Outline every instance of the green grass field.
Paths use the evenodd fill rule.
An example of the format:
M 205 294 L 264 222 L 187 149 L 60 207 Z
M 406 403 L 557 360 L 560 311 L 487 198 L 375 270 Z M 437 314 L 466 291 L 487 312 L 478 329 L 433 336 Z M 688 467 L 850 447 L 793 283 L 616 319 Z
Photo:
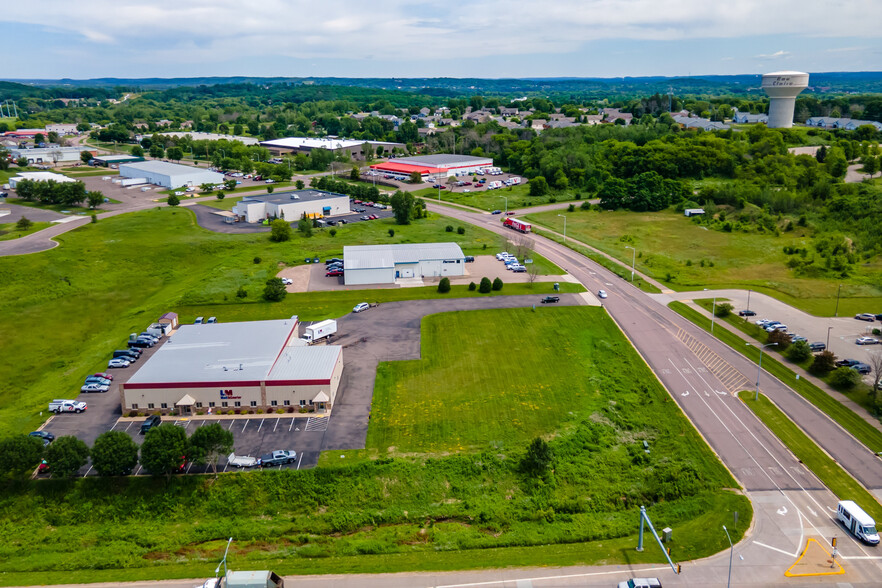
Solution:
M 456 188 L 455 193 L 448 189 L 441 189 L 441 201 L 465 205 L 489 211 L 497 209 L 504 210 L 506 205 L 506 197 L 509 210 L 545 204 L 575 200 L 576 195 L 571 192 L 550 193 L 544 196 L 529 196 L 529 188 L 525 183 L 516 186 L 493 190 L 482 188 L 477 190 L 472 187 L 465 187 L 473 191 L 466 193 L 462 192 L 463 188 Z M 438 189 L 426 188 L 413 193 L 430 200 L 438 200 Z
M 341 256 L 344 245 L 352 244 L 457 241 L 469 255 L 499 248 L 500 236 L 469 226 L 464 235 L 444 231 L 450 220 L 436 215 L 407 226 L 393 225 L 391 220 L 347 225 L 333 237 L 326 231 L 318 231 L 309 239 L 296 232 L 291 242 L 271 243 L 266 233 L 239 235 L 218 234 L 198 227 L 191 211 L 164 207 L 100 220 L 57 237 L 60 246 L 41 254 L 0 258 L 0 295 L 4 301 L 4 320 L 0 322 L 0 434 L 30 430 L 40 422 L 46 400 L 72 394 L 84 374 L 104 369 L 109 352 L 118 347 L 129 332 L 139 331 L 168 309 L 179 311 L 184 318 L 197 315 L 259 319 L 298 314 L 307 319 L 343 315 L 366 296 L 359 292 L 311 293 L 288 297 L 282 304 L 258 302 L 266 280 L 287 265 L 302 264 L 305 257 Z M 381 301 L 433 296 L 427 289 L 370 290 L 369 299 Z M 545 293 L 551 286 L 535 284 L 533 290 L 508 284 L 502 293 Z M 235 296 L 240 285 L 249 294 L 243 301 Z M 67 334 L 82 334 L 57 336 L 60 324 Z M 395 227 L 395 237 L 389 237 L 386 230 Z M 561 270 L 548 263 L 547 270 Z
M 0 482 L 0 513 L 7 524 L 0 554 L 4 567 L 0 585 L 113 580 L 123 572 L 127 580 L 211 576 L 228 537 L 236 538 L 228 561 L 233 569 L 271 569 L 284 574 L 375 572 L 589 564 L 632 564 L 664 561 L 661 552 L 650 542 L 644 553 L 635 553 L 638 507 L 645 504 L 656 526 L 674 528 L 673 556 L 679 561 L 707 556 L 729 546 L 719 526 L 731 524 L 733 510 L 742 515 L 732 537 L 737 541 L 751 524 L 752 512 L 748 498 L 727 489 L 736 484 L 603 310 L 589 306 L 434 314 L 423 320 L 422 361 L 382 364 L 368 436 L 368 456 L 334 451 L 335 463 L 309 470 L 177 477 L 170 480 L 141 478 L 121 480 L 87 479 L 30 483 Z M 527 441 L 541 435 L 548 439 L 556 461 L 544 480 L 525 473 L 519 466 Z M 557 345 L 528 345 L 529 337 L 553 338 Z M 522 334 L 520 346 L 510 347 L 512 326 Z M 653 447 L 650 455 L 643 452 L 644 439 Z M 519 370 L 505 369 L 516 359 Z
M 802 228 L 776 236 L 769 234 L 726 232 L 707 229 L 690 221 L 681 214 L 670 210 L 654 213 L 636 213 L 624 211 L 577 211 L 570 213 L 557 211 L 529 214 L 526 219 L 562 233 L 564 221 L 557 214 L 566 214 L 568 235 L 613 256 L 627 265 L 631 263 L 633 252 L 625 246 L 635 247 L 637 251 L 636 268 L 679 292 L 707 288 L 748 288 L 768 294 L 815 315 L 833 316 L 839 282 L 834 279 L 797 277 L 784 265 L 788 257 L 782 252 L 785 246 L 810 247 L 809 234 Z M 844 280 L 839 310 L 840 315 L 867 312 L 875 308 L 882 308 L 882 259 L 877 257 L 870 262 L 856 267 L 851 278 Z
M 741 399 L 789 449 L 807 467 L 841 500 L 854 500 L 871 516 L 876 520 L 882 520 L 882 506 L 876 498 L 820 448 L 796 425 L 762 394 L 758 402 L 754 401 L 751 392 L 749 400 Z
M 46 204 L 39 202 L 31 202 L 18 198 L 11 197 L 7 199 L 9 203 L 38 209 L 51 210 L 59 213 L 89 215 L 104 212 L 102 208 L 92 209 L 87 206 L 55 204 Z
M 34 222 L 30 228 L 26 230 L 18 230 L 15 223 L 10 223 L 0 224 L 0 241 L 5 240 L 16 239 L 49 227 L 53 223 L 45 222 Z

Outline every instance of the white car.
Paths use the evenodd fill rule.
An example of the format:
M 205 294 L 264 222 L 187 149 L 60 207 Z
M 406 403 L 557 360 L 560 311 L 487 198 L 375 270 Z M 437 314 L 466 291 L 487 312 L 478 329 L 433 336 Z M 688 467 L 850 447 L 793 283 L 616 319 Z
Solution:
M 367 302 L 363 302 L 356 305 L 353 309 L 353 313 L 358 313 L 366 310 L 369 308 L 369 304 Z
M 865 337 L 859 337 L 856 341 L 856 345 L 871 345 L 878 344 L 880 341 L 872 337 L 868 337 L 864 336 Z
M 95 383 L 89 383 L 91 384 L 86 384 L 81 387 L 81 392 L 87 393 L 96 392 L 109 392 L 109 386 Z
M 108 368 L 125 368 L 130 366 L 132 363 L 122 358 L 114 358 L 108 361 Z
M 602 299 L 606 299 L 608 296 L 608 294 L 604 291 L 606 290 L 599 290 L 598 293 L 598 298 Z
M 178 196 L 182 196 L 186 194 L 185 193 L 184 191 L 176 191 L 175 190 L 174 195 Z
M 282 280 L 283 284 L 287 285 L 291 285 L 293 284 L 293 280 L 289 278 L 284 277 L 280 279 Z
M 634 578 L 618 583 L 618 588 L 662 588 L 662 585 L 659 579 L 655 578 Z

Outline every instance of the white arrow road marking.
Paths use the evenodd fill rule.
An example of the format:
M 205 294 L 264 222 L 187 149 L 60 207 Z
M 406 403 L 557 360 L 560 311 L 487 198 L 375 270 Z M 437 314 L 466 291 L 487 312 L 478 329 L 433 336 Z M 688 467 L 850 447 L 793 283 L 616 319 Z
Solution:
M 787 510 L 786 506 L 783 506 L 775 512 L 780 515 L 786 515 L 788 511 Z
M 685 397 L 689 395 L 689 391 L 688 390 L 684 392 L 680 395 L 684 397 Z

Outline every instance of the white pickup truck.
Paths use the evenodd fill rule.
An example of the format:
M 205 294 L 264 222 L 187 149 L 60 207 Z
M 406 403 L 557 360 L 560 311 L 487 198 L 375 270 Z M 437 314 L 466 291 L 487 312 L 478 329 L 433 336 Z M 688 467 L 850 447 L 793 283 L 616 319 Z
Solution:
M 80 413 L 87 410 L 87 404 L 84 402 L 72 400 L 57 399 L 50 402 L 48 406 L 48 411 L 55 413 L 69 412 Z
M 249 456 L 238 456 L 234 453 L 231 453 L 227 459 L 228 465 L 239 468 L 246 468 L 255 467 L 258 462 L 257 458 Z

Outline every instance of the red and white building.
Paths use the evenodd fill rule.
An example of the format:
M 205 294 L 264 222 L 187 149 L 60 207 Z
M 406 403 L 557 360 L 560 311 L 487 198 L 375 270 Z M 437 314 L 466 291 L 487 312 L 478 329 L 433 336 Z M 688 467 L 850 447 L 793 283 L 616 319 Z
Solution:
M 399 158 L 370 166 L 375 172 L 403 179 L 407 179 L 415 171 L 420 173 L 424 180 L 429 180 L 444 183 L 449 176 L 466 175 L 494 166 L 491 158 L 446 154 L 433 155 Z

